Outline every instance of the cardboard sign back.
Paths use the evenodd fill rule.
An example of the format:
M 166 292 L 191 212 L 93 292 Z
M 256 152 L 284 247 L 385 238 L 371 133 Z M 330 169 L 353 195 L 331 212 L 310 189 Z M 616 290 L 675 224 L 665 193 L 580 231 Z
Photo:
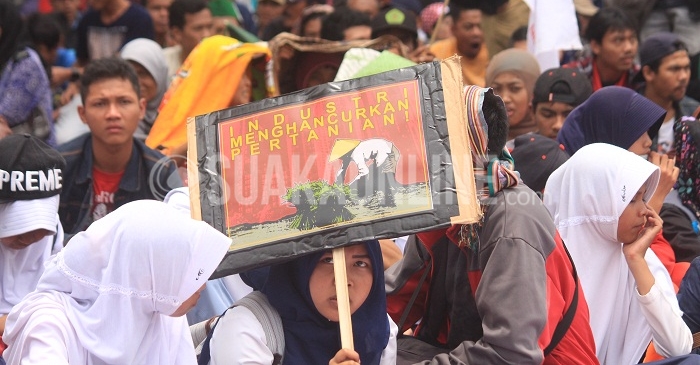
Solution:
M 190 147 L 188 170 L 193 212 L 200 212 L 202 219 L 232 238 L 231 248 L 213 277 L 220 277 L 284 261 L 300 255 L 373 239 L 396 237 L 455 224 L 477 222 L 481 216 L 475 188 L 462 88 L 461 69 L 457 57 L 363 78 L 321 85 L 294 93 L 204 115 L 188 121 Z

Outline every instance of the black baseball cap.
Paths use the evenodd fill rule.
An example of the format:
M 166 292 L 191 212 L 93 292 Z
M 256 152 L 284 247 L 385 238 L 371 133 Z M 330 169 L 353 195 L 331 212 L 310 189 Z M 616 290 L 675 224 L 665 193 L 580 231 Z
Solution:
M 676 34 L 668 32 L 658 32 L 646 38 L 640 47 L 639 54 L 640 66 L 642 67 L 650 64 L 680 50 L 687 50 L 686 46 Z M 645 82 L 642 70 L 641 68 L 634 77 L 632 82 Z
M 533 104 L 544 102 L 560 102 L 569 104 L 575 107 L 584 102 L 593 92 L 591 83 L 587 75 L 574 68 L 553 68 L 545 71 L 541 74 L 536 81 L 533 93 Z
M 529 133 L 515 137 L 514 144 L 514 148 L 511 153 L 515 163 L 515 167 L 524 183 L 534 191 L 539 192 L 543 192 L 547 181 L 550 175 L 560 166 L 568 160 L 569 156 L 564 149 L 564 147 L 554 140 L 538 134 Z
M 0 191 L 0 201 L 4 202 L 22 200 L 30 200 L 46 198 L 60 194 L 62 186 L 62 174 L 66 167 L 66 162 L 60 153 L 38 138 L 27 134 L 13 134 L 0 139 Z
M 398 29 L 403 30 L 417 37 L 417 28 L 416 17 L 412 12 L 403 10 L 395 7 L 391 7 L 381 11 L 373 17 L 371 22 L 372 38 L 378 37 L 381 32 L 392 29 Z

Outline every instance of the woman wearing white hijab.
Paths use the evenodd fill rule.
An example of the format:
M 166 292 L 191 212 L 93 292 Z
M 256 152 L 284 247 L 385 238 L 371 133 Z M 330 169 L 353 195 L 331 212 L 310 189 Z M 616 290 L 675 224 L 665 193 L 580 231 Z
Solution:
M 143 141 L 148 135 L 158 114 L 158 109 L 169 85 L 167 61 L 160 45 L 152 40 L 143 38 L 139 38 L 131 41 L 124 45 L 120 53 L 121 58 L 128 61 L 136 69 L 139 81 L 139 84 L 142 97 L 146 99 L 147 106 L 145 116 L 140 122 L 134 136 Z
M 0 334 L 4 330 L 6 317 L 10 310 L 28 294 L 34 291 L 44 270 L 44 263 L 54 254 L 63 248 L 64 233 L 58 216 L 59 196 L 61 189 L 61 184 L 44 185 L 42 189 L 16 189 L 7 182 L 0 181 Z M 0 139 L 0 176 L 4 173 L 14 176 L 34 176 L 33 181 L 37 184 L 37 176 L 48 177 L 65 170 L 65 161 L 59 152 L 49 146 L 38 138 L 28 135 L 14 134 Z M 28 184 L 19 184 L 25 186 L 32 187 L 31 181 L 28 177 Z M 4 347 L 0 342 L 0 354 Z
M 659 168 L 636 155 L 613 145 L 597 143 L 583 147 L 551 175 L 545 187 L 544 201 L 574 261 L 590 311 L 590 321 L 596 344 L 597 357 L 603 365 L 621 365 L 638 363 L 652 339 L 658 353 L 667 357 L 689 354 L 692 346 L 692 334 L 683 321 L 670 277 L 656 255 L 648 248 L 663 222 L 646 203 L 655 191 L 660 177 Z
M 24 296 L 34 290 L 44 270 L 44 264 L 51 256 L 63 248 L 63 231 L 57 214 L 58 208 L 59 194 L 48 198 L 0 203 L 0 249 L 0 330 L 4 328 L 4 318 L 16 304 L 20 302 Z M 29 234 L 35 234 L 34 238 L 24 238 Z
M 205 223 L 192 220 L 163 202 L 143 200 L 126 204 L 93 224 L 85 231 L 74 236 L 63 250 L 49 262 L 35 292 L 31 293 L 10 312 L 3 339 L 9 346 L 3 355 L 9 364 L 119 364 L 152 365 L 195 364 L 196 360 L 190 332 L 183 315 L 194 306 L 204 285 L 223 257 L 230 244 L 230 239 Z

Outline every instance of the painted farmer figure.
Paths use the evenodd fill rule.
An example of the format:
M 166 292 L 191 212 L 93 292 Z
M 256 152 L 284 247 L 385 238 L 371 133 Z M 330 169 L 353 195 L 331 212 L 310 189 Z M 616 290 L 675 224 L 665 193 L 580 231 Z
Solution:
M 357 191 L 359 197 L 371 196 L 379 191 L 384 191 L 384 204 L 388 206 L 395 206 L 394 195 L 392 188 L 398 187 L 395 177 L 397 163 L 400 157 L 399 151 L 393 143 L 384 139 L 375 138 L 366 140 L 342 139 L 336 140 L 331 151 L 329 162 L 340 159 L 342 164 L 336 175 L 336 184 L 341 185 L 345 183 L 349 166 L 352 161 L 356 164 L 358 172 L 354 179 L 347 184 Z M 373 164 L 367 165 L 369 160 L 373 160 Z

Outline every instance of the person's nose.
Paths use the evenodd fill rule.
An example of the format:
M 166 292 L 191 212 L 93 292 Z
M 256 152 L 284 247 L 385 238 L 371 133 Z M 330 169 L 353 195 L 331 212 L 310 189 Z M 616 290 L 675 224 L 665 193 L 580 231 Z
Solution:
M 553 133 L 554 131 L 556 135 L 560 131 L 564 123 L 565 119 L 565 117 L 561 115 L 558 115 L 554 124 L 552 127 Z
M 117 103 L 110 103 L 107 112 L 107 118 L 112 119 L 118 118 L 120 117 L 120 113 L 116 104 Z

